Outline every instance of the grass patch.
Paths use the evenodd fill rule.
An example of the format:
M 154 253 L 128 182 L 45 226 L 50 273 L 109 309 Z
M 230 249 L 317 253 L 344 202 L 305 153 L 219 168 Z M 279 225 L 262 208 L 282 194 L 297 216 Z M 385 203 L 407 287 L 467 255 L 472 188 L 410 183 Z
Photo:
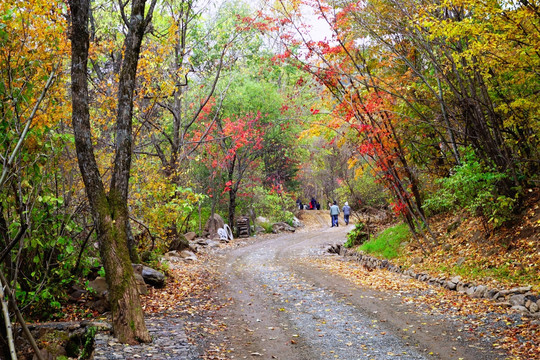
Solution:
M 368 241 L 361 245 L 358 249 L 370 254 L 383 257 L 387 259 L 392 259 L 398 256 L 401 243 L 409 239 L 410 233 L 408 226 L 403 223 L 387 229 L 378 234 L 375 238 Z

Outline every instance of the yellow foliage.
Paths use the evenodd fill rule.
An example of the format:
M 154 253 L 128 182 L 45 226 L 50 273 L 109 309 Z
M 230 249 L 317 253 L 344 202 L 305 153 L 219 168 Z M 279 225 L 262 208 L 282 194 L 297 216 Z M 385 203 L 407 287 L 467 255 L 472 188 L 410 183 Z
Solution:
M 31 1 L 3 0 L 0 4 L 0 62 L 0 94 L 3 110 L 2 120 L 10 124 L 13 120 L 24 124 L 28 119 L 43 90 L 53 68 L 58 68 L 55 82 L 48 92 L 33 120 L 32 127 L 51 127 L 68 114 L 65 98 L 64 69 L 68 65 L 69 43 L 66 39 L 66 10 L 62 1 L 43 1 L 37 0 Z

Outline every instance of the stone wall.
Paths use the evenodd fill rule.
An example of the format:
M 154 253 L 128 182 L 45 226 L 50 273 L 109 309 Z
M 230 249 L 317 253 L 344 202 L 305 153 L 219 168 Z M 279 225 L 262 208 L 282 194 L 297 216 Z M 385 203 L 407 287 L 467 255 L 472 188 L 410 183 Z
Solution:
M 384 269 L 426 282 L 432 285 L 436 285 L 476 298 L 484 298 L 494 301 L 498 305 L 517 310 L 535 317 L 540 318 L 540 296 L 531 291 L 532 286 L 525 286 L 508 289 L 488 288 L 487 286 L 462 280 L 461 276 L 445 277 L 435 277 L 425 273 L 415 271 L 411 269 L 405 270 L 385 259 L 380 259 L 364 254 L 359 253 L 354 250 L 345 248 L 339 245 L 332 245 L 327 251 L 337 253 L 370 269 Z

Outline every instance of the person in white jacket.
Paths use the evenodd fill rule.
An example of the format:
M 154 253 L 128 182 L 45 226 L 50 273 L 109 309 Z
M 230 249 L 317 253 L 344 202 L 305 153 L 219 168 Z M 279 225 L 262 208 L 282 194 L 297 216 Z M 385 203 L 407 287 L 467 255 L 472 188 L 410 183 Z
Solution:
M 344 221 L 347 226 L 349 223 L 349 218 L 351 211 L 351 209 L 347 202 L 345 202 L 345 204 L 343 208 L 342 209 L 344 217 Z

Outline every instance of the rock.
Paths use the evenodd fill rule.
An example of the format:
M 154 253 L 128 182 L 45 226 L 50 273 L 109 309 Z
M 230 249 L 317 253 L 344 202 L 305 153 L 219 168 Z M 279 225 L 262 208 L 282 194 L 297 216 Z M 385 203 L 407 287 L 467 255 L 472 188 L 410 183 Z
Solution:
M 173 240 L 169 246 L 169 250 L 171 251 L 175 250 L 176 251 L 181 251 L 189 248 L 189 242 L 185 237 L 184 235 L 180 235 L 175 239 Z
M 203 238 L 199 238 L 194 240 L 194 243 L 202 246 L 207 246 L 208 244 L 208 240 Z
M 517 305 L 514 306 L 513 305 L 511 309 L 513 309 L 522 313 L 527 313 L 529 312 L 527 308 L 523 306 Z
M 284 222 L 277 222 L 279 223 L 275 223 L 272 225 L 273 233 L 278 233 L 286 231 L 291 232 L 295 232 L 295 228 L 291 226 Z
M 260 216 L 256 218 L 256 223 L 269 223 L 270 221 L 266 218 L 262 216 Z
M 188 250 L 185 250 L 181 252 L 180 251 L 179 255 L 181 258 L 196 257 L 196 255 L 192 252 Z
M 500 296 L 500 292 L 496 289 L 492 289 L 488 291 L 487 291 L 485 296 L 490 299 L 495 300 L 499 298 Z
M 142 276 L 146 284 L 148 284 L 156 288 L 161 288 L 165 286 L 165 278 L 164 274 L 158 271 L 146 266 L 143 266 L 142 272 Z
M 457 285 L 457 284 L 451 281 L 447 281 L 446 283 L 446 287 L 450 290 L 455 290 Z
M 456 265 L 459 266 L 463 265 L 463 264 L 466 260 L 466 258 L 465 257 L 461 257 L 457 260 Z
M 220 243 L 217 241 L 212 240 L 208 240 L 207 245 L 209 246 L 207 247 L 214 248 L 219 247 Z
M 292 223 L 293 227 L 297 228 L 302 227 L 305 225 L 296 217 L 294 217 Z
M 421 257 L 416 257 L 412 259 L 411 262 L 413 264 L 419 264 L 423 262 L 423 258 Z
M 462 279 L 461 276 L 455 276 L 453 277 L 449 280 L 456 284 L 458 284 L 461 280 Z
M 147 295 L 148 293 L 148 289 L 146 285 L 144 284 L 139 284 L 138 287 L 139 293 L 142 295 Z
M 165 254 L 164 253 L 163 260 L 164 260 L 172 263 L 180 261 L 181 259 L 177 251 L 170 251 Z
M 197 256 L 192 252 L 187 250 L 183 250 L 185 251 L 180 252 L 179 256 L 185 261 L 195 261 L 197 260 Z
M 145 295 L 148 293 L 148 289 L 147 288 L 144 280 L 142 276 L 142 266 L 141 264 L 140 267 L 141 273 L 135 272 L 135 277 L 136 281 L 140 294 Z M 135 265 L 139 265 L 140 264 L 133 264 Z
M 475 290 L 473 294 L 472 293 L 472 297 L 476 298 L 480 298 L 484 297 L 485 294 L 487 290 L 487 287 L 483 285 L 478 285 Z
M 186 240 L 191 241 L 195 239 L 197 235 L 196 234 L 195 232 L 189 232 L 185 234 L 184 233 L 184 238 L 185 236 Z
M 524 306 L 525 304 L 525 295 L 519 294 L 521 295 L 514 295 L 510 296 L 509 300 L 508 300 L 509 302 L 513 307 L 518 306 Z
M 87 291 L 83 289 L 74 289 L 74 291 L 70 293 L 69 298 L 68 300 L 71 302 L 78 302 L 81 298 L 83 295 L 87 293 Z
M 262 227 L 258 225 L 255 225 L 255 233 L 260 234 L 260 233 L 264 233 L 265 231 L 266 230 Z
M 142 276 L 142 268 L 141 270 L 141 274 L 140 274 L 136 272 L 135 271 L 134 277 L 135 275 L 135 279 L 138 284 L 140 283 L 144 284 L 144 280 Z
M 102 298 L 90 303 L 89 302 L 89 306 L 92 310 L 96 311 L 101 314 L 105 313 L 105 312 L 110 310 L 110 304 L 108 300 L 104 298 Z
M 508 302 L 500 302 L 493 305 L 498 306 L 505 308 L 509 308 L 513 306 Z
M 532 290 L 532 286 L 525 286 L 523 287 L 519 287 L 513 288 L 509 290 L 508 290 L 510 294 L 524 294 Z
M 141 264 L 132 264 L 132 267 L 134 271 L 134 273 L 138 274 L 142 274 L 142 269 L 143 265 Z
M 536 302 L 530 300 L 526 300 L 525 305 L 526 308 L 530 310 L 529 311 L 533 312 L 537 312 L 539 308 Z
M 476 291 L 477 287 L 473 286 L 471 287 L 470 287 L 465 291 L 467 295 L 471 296 L 471 298 Z
M 225 223 L 224 222 L 223 218 L 218 214 L 214 214 L 213 217 L 210 217 L 207 222 L 205 226 L 204 231 L 207 235 L 207 237 L 213 238 L 217 233 L 217 229 L 222 228 L 223 228 Z
M 104 277 L 98 277 L 94 280 L 89 282 L 88 286 L 95 291 L 98 295 L 102 295 L 104 292 L 108 291 L 108 286 Z
M 189 251 L 192 251 L 193 253 L 197 253 L 199 249 L 199 245 L 195 243 L 190 242 L 189 247 Z

